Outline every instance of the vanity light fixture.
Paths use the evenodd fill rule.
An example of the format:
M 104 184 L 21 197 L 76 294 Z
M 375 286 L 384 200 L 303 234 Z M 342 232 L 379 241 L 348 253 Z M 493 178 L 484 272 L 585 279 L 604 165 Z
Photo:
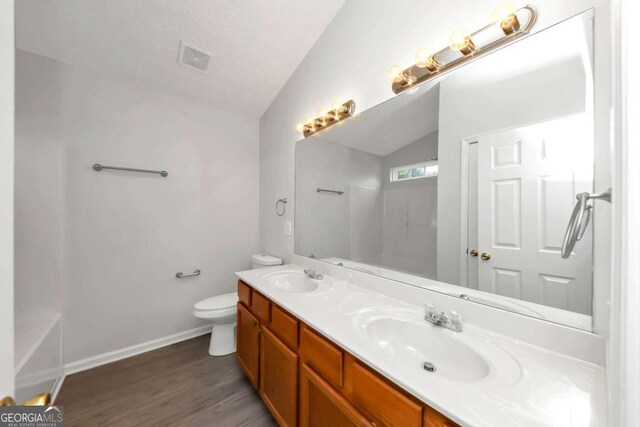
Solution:
M 323 109 L 319 110 L 317 117 L 307 117 L 304 123 L 298 123 L 296 126 L 296 130 L 303 133 L 305 138 L 314 134 L 344 120 L 354 115 L 355 109 L 355 103 L 352 99 L 343 103 L 339 101 L 335 101 L 332 105 L 332 109 L 328 111 Z
M 415 57 L 415 64 L 404 70 L 397 65 L 390 67 L 387 74 L 392 86 L 394 93 L 398 94 L 418 84 L 432 79 L 444 73 L 452 70 L 474 58 L 482 56 L 505 45 L 522 36 L 528 34 L 535 23 L 537 18 L 537 12 L 530 4 L 518 9 L 510 1 L 499 5 L 495 8 L 491 16 L 491 23 L 472 33 L 463 28 L 456 30 L 449 39 L 449 46 L 437 52 L 433 52 L 427 49 L 419 49 Z
M 468 55 L 471 54 L 477 50 L 477 48 L 475 44 L 471 38 L 469 31 L 465 28 L 458 28 L 451 36 L 449 42 L 450 42 L 449 46 L 451 50 L 458 51 L 464 55 Z
M 416 66 L 420 68 L 426 68 L 430 72 L 435 72 L 442 68 L 443 64 L 435 58 L 435 55 L 429 49 L 423 48 L 418 50 L 415 58 L 416 62 Z
M 501 28 L 505 35 L 509 35 L 517 31 L 522 27 L 516 13 L 515 5 L 511 2 L 506 2 L 497 6 L 492 13 L 492 22 Z

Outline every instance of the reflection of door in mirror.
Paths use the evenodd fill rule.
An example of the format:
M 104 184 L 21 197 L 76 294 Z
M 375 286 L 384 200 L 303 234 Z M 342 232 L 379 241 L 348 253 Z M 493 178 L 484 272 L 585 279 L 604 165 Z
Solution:
M 592 250 L 590 229 L 585 233 L 583 243 L 569 260 L 563 260 L 559 255 L 567 219 L 571 213 L 576 193 L 593 190 L 593 155 L 589 122 L 583 114 L 488 134 L 479 137 L 467 146 L 468 178 L 468 248 L 477 248 L 479 256 L 471 257 L 466 253 L 469 286 L 480 290 L 588 315 L 591 315 Z

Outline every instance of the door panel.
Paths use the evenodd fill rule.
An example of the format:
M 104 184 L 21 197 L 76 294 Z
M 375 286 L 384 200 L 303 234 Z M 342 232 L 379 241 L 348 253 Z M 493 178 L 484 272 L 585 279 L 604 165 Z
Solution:
M 485 135 L 478 139 L 478 252 L 490 254 L 490 259 L 478 260 L 479 289 L 498 294 L 585 314 L 591 314 L 592 274 L 592 226 L 588 228 L 580 244 L 569 259 L 563 260 L 560 256 L 562 239 L 575 202 L 576 193 L 593 190 L 593 149 L 591 130 L 584 114 Z
M 268 407 L 281 426 L 296 426 L 297 422 L 298 356 L 266 328 L 262 333 L 261 344 L 260 394 Z
M 254 316 L 240 303 L 238 303 L 237 322 L 237 343 L 236 356 L 239 363 L 252 384 L 257 389 L 258 388 L 259 372 L 260 341 L 259 323 L 258 319 Z

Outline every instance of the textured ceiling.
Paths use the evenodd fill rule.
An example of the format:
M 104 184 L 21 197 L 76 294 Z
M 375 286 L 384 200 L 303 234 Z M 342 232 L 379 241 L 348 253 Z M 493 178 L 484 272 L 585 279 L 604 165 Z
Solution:
M 16 2 L 17 48 L 26 51 L 118 77 L 160 85 L 180 94 L 200 100 L 208 104 L 251 117 L 260 117 L 343 4 L 344 0 L 118 0 L 21 0 Z M 181 39 L 213 55 L 207 75 L 178 65 L 177 61 Z

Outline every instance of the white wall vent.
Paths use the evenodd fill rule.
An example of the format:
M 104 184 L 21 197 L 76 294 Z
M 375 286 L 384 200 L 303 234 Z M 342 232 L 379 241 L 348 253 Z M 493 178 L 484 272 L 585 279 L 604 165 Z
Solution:
M 178 62 L 179 64 L 206 74 L 211 56 L 212 55 L 183 41 L 181 41 L 180 52 Z

